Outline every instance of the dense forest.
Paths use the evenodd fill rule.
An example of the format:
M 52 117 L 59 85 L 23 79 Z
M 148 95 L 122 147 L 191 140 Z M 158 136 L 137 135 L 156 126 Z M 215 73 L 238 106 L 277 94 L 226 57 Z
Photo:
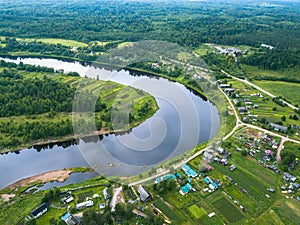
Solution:
M 98 1 L 89 2 L 82 0 L 73 1 L 69 0 L 63 1 L 51 0 L 46 2 L 14 0 L 2 3 L 0 10 L 0 37 L 2 37 L 0 44 L 0 54 L 4 55 L 14 52 L 37 53 L 41 55 L 56 56 L 70 58 L 76 58 L 86 61 L 94 61 L 97 57 L 97 52 L 104 52 L 115 47 L 122 42 L 130 42 L 144 40 L 159 40 L 171 42 L 190 48 L 194 48 L 204 43 L 212 43 L 226 45 L 246 45 L 258 48 L 263 43 L 274 46 L 274 49 L 269 51 L 266 49 L 241 59 L 241 63 L 257 66 L 263 69 L 278 70 L 293 68 L 300 65 L 299 53 L 300 45 L 300 18 L 298 10 L 299 2 L 277 2 L 273 4 L 262 4 L 258 1 L 246 1 L 242 3 L 235 1 L 219 1 L 213 4 L 208 2 L 162 1 L 137 2 L 133 1 Z M 37 41 L 25 42 L 15 38 L 59 38 L 79 41 L 88 45 L 74 49 L 60 44 L 48 44 Z M 242 76 L 244 72 L 228 59 L 230 65 L 229 70 L 233 69 L 235 74 Z M 224 64 L 224 60 L 209 56 L 205 58 L 211 64 Z M 91 44 L 98 41 L 107 43 L 103 45 Z
M 273 6 L 265 6 L 258 1 L 247 1 L 243 3 L 235 1 L 220 1 L 214 4 L 207 2 L 163 1 L 141 2 L 129 1 L 94 1 L 90 2 L 81 0 L 72 0 L 62 1 L 52 0 L 45 2 L 13 0 L 1 3 L 0 14 L 0 35 L 9 37 L 58 38 L 71 39 L 87 43 L 91 41 L 113 41 L 117 40 L 126 41 L 135 41 L 148 39 L 163 40 L 177 43 L 184 46 L 197 46 L 202 43 L 209 42 L 221 44 L 245 44 L 255 46 L 265 42 L 274 46 L 282 48 L 299 48 L 300 43 L 299 14 L 297 10 L 298 3 L 278 2 L 279 7 Z

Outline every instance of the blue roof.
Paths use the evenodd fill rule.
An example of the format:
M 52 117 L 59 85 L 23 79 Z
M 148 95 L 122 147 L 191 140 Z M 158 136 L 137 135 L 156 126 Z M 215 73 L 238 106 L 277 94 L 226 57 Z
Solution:
M 192 169 L 186 164 L 184 164 L 183 163 L 182 168 L 187 176 L 196 177 L 198 175 L 197 172 L 196 172 Z
M 156 179 L 156 183 L 158 183 L 164 180 L 168 180 L 167 181 L 171 179 L 172 179 L 176 180 L 176 176 L 173 174 L 169 174 L 165 175 L 161 177 Z
M 190 178 L 186 179 L 189 180 L 187 181 L 191 183 L 192 181 Z
M 189 192 L 191 188 L 192 189 L 193 188 L 191 184 L 189 183 L 188 182 L 185 186 L 181 187 L 181 191 L 185 194 Z
M 177 177 L 182 178 L 182 174 L 179 172 L 176 173 Z
M 214 183 L 211 184 L 216 188 L 218 188 L 218 184 Z
M 66 213 L 66 214 L 61 217 L 61 220 L 65 221 L 66 220 L 71 216 L 69 212 Z
M 210 184 L 211 182 L 209 178 L 207 177 L 206 177 L 203 179 L 206 184 Z

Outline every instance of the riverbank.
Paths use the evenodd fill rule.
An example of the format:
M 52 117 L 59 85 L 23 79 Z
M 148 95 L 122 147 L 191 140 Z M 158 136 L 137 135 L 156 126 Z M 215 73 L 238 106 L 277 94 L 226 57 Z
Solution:
M 92 169 L 83 167 L 74 167 L 76 168 L 72 168 L 56 170 L 46 172 L 36 175 L 24 178 L 13 183 L 1 189 L 0 192 L 1 193 L 9 194 L 12 190 L 18 190 L 19 193 L 21 193 L 29 188 L 33 186 L 39 186 L 49 182 L 64 182 L 69 178 L 71 174 L 76 173 L 95 172 Z
M 64 142 L 69 141 L 76 143 L 80 140 L 78 139 L 89 138 L 103 135 L 116 134 L 121 134 L 129 132 L 135 127 L 141 124 L 151 117 L 159 108 L 157 104 L 158 103 L 155 103 L 156 109 L 152 114 L 152 115 L 140 121 L 133 124 L 127 129 L 113 130 L 109 130 L 108 128 L 104 128 L 99 131 L 96 131 L 92 133 L 86 134 L 77 134 L 75 135 L 73 134 L 61 137 L 46 139 L 48 140 L 38 140 L 9 149 L 2 149 L 0 155 L 2 154 L 6 154 L 12 152 L 18 153 L 23 150 L 33 148 L 40 149 L 38 148 L 47 145 L 52 145 L 59 144 Z
M 68 179 L 71 174 L 73 171 L 70 169 L 65 169 L 63 170 L 58 170 L 47 172 L 41 174 L 26 178 L 20 180 L 6 187 L 7 189 L 14 190 L 14 189 L 29 186 L 38 183 L 44 184 L 42 183 L 44 183 L 56 181 L 59 182 L 63 182 L 67 179 Z

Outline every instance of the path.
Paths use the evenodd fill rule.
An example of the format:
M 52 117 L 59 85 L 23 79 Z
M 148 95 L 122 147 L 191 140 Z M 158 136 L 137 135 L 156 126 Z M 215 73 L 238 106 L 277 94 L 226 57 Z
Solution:
M 280 153 L 281 155 L 281 150 L 282 150 L 284 146 L 283 147 L 284 144 L 287 140 L 287 138 L 282 138 L 280 145 L 278 148 L 276 158 L 277 158 L 277 162 L 280 162 L 281 160 L 281 156 Z

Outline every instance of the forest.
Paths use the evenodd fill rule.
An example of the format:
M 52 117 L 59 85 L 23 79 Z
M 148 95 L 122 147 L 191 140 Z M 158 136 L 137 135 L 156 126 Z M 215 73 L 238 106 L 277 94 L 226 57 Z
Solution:
M 242 3 L 235 1 L 219 1 L 214 4 L 207 2 L 161 1 L 133 2 L 121 1 L 113 2 L 105 0 L 89 2 L 81 0 L 71 1 L 59 1 L 53 0 L 45 2 L 34 1 L 34 5 L 27 1 L 14 0 L 2 3 L 0 10 L 0 29 L 1 43 L 0 54 L 5 55 L 15 52 L 36 53 L 43 55 L 56 56 L 70 58 L 76 58 L 86 61 L 94 61 L 97 57 L 97 52 L 104 52 L 115 47 L 122 42 L 131 42 L 145 40 L 160 40 L 175 43 L 192 49 L 204 43 L 212 43 L 224 45 L 244 45 L 258 47 L 263 43 L 276 47 L 271 51 L 261 51 L 249 56 L 242 58 L 241 63 L 258 66 L 265 69 L 278 70 L 284 68 L 292 68 L 300 64 L 299 58 L 300 40 L 300 18 L 297 8 L 300 2 L 279 2 L 277 6 L 266 6 L 258 1 L 246 1 Z M 48 44 L 37 41 L 25 42 L 17 38 L 56 38 L 79 41 L 88 45 L 84 47 L 79 47 L 75 50 L 61 44 Z M 103 45 L 91 44 L 97 42 L 105 42 Z M 210 55 L 207 59 L 211 59 Z
M 300 41 L 299 14 L 296 6 L 300 3 L 282 3 L 285 7 L 264 7 L 257 1 L 250 1 L 245 3 L 220 1 L 213 5 L 208 2 L 160 1 L 151 2 L 99 1 L 88 2 L 83 0 L 69 1 L 59 1 L 53 0 L 45 2 L 35 1 L 33 5 L 28 1 L 15 0 L 2 3 L 0 11 L 0 35 L 10 37 L 59 38 L 75 40 L 87 43 L 91 41 L 111 41 L 115 40 L 128 41 L 134 41 L 150 39 L 170 41 L 185 46 L 197 46 L 202 43 L 213 42 L 213 43 L 233 45 L 234 44 L 259 45 L 264 42 L 280 48 L 299 48 Z

